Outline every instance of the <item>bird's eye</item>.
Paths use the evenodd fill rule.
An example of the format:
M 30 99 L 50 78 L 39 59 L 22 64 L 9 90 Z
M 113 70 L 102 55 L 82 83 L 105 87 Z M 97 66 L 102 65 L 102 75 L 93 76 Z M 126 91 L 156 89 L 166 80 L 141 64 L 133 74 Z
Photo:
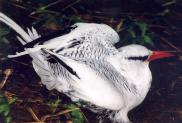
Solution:
M 146 61 L 148 59 L 148 55 L 144 56 L 136 56 L 128 57 L 128 60 L 135 60 Z

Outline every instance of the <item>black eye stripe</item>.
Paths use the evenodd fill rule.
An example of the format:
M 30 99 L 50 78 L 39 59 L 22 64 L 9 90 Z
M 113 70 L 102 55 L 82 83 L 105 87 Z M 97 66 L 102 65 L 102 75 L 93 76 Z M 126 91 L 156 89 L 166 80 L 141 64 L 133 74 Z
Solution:
M 142 56 L 132 57 L 128 57 L 128 60 L 139 60 L 143 61 L 147 60 L 148 56 L 147 54 L 146 56 Z

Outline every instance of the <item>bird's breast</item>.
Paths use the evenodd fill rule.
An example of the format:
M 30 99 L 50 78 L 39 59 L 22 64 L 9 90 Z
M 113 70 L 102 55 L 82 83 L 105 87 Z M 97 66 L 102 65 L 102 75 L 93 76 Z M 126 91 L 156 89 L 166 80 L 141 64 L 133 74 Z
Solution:
M 150 69 L 148 67 L 148 66 L 144 68 L 140 70 L 141 69 L 136 70 L 138 71 L 132 74 L 134 75 L 131 77 L 133 84 L 135 84 L 135 85 L 137 89 L 136 102 L 134 104 L 135 106 L 134 107 L 140 104 L 145 98 L 151 86 L 152 77 Z
M 73 63 L 72 61 L 72 68 L 76 71 L 77 71 L 78 76 L 80 76 L 80 79 L 75 80 L 78 82 L 72 84 L 74 88 L 75 93 L 72 93 L 73 96 L 81 99 L 82 100 L 87 101 L 101 107 L 113 110 L 117 110 L 121 108 L 123 105 L 123 98 L 121 94 L 115 87 L 112 83 L 98 75 L 96 72 L 85 65 L 81 64 L 77 62 Z

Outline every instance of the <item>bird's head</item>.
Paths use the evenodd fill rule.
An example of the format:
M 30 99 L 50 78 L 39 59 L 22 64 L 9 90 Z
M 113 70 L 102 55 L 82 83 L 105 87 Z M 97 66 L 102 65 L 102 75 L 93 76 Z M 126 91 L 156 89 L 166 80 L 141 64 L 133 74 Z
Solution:
M 125 59 L 129 61 L 139 61 L 143 62 L 148 63 L 155 60 L 169 57 L 174 56 L 174 55 L 168 52 L 164 51 L 152 51 L 143 46 L 134 44 L 126 46 L 125 46 L 118 49 L 121 54 L 122 54 L 121 56 Z

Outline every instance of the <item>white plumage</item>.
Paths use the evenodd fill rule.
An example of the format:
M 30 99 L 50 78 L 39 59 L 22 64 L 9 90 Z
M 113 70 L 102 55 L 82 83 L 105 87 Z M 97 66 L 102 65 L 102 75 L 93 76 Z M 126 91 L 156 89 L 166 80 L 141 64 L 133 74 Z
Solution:
M 56 89 L 60 92 L 64 93 L 70 97 L 74 101 L 82 100 L 93 104 L 102 109 L 105 109 L 113 111 L 114 115 L 111 119 L 115 122 L 126 123 L 130 122 L 127 115 L 128 111 L 129 111 L 141 103 L 144 99 L 150 87 L 152 77 L 149 68 L 147 59 L 153 52 L 142 46 L 138 45 L 130 45 L 116 49 L 113 45 L 119 41 L 119 35 L 110 27 L 104 24 L 84 23 L 78 23 L 72 26 L 72 30 L 67 34 L 47 40 L 41 40 L 40 36 L 34 28 L 28 30 L 28 34 L 19 26 L 4 14 L 0 13 L 0 21 L 4 22 L 19 34 L 18 39 L 25 47 L 25 51 L 15 55 L 11 55 L 8 57 L 17 57 L 22 55 L 29 54 L 33 59 L 32 63 L 36 72 L 49 90 Z M 27 45 L 37 40 L 41 42 L 32 43 L 32 47 Z

